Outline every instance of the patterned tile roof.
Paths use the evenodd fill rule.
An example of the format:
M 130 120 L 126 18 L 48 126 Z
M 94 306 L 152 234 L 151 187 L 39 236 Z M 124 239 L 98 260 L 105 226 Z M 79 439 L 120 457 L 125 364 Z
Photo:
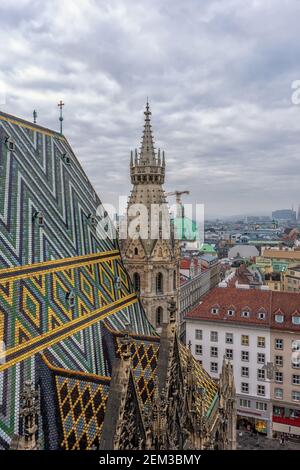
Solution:
M 105 343 L 100 322 L 106 317 L 113 328 L 124 330 L 126 324 L 130 323 L 132 330 L 142 334 L 151 334 L 153 329 L 132 289 L 127 273 L 124 269 L 116 241 L 109 238 L 100 223 L 101 202 L 65 137 L 51 130 L 0 112 L 0 340 L 6 344 L 5 358 L 0 356 L 0 369 L 3 373 L 3 384 L 0 388 L 0 448 L 8 448 L 12 436 L 20 431 L 19 412 L 19 397 L 25 380 L 36 379 L 35 365 L 38 352 L 44 349 L 49 361 L 57 367 L 100 375 L 108 375 L 111 366 L 110 349 Z

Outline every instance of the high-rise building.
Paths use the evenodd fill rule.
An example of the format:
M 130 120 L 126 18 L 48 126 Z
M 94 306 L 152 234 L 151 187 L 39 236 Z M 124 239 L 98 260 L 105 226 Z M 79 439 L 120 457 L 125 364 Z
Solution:
M 292 209 L 283 209 L 281 210 L 277 210 L 272 212 L 272 219 L 276 221 L 295 221 L 296 219 L 296 212 Z
M 122 243 L 122 252 L 126 267 L 131 277 L 135 290 L 139 292 L 146 313 L 151 323 L 159 329 L 168 318 L 167 305 L 172 297 L 178 305 L 179 271 L 180 252 L 178 240 L 176 240 L 171 225 L 163 187 L 165 176 L 165 152 L 155 151 L 150 120 L 151 113 L 147 102 L 145 113 L 145 121 L 140 152 L 135 151 L 135 156 L 131 155 L 130 169 L 131 179 L 133 186 L 129 199 L 127 211 L 127 218 L 128 226 L 145 208 L 148 218 L 140 228 L 140 233 L 134 238 L 128 236 Z M 160 206 L 162 216 L 154 220 L 155 215 Z

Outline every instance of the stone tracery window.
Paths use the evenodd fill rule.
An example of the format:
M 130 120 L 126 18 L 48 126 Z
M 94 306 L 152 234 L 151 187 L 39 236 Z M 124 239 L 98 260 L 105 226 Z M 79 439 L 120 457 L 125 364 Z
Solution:
M 140 290 L 140 277 L 139 273 L 135 272 L 133 275 L 133 283 L 135 291 L 139 292 Z
M 159 272 L 156 277 L 156 293 L 159 294 L 163 294 L 163 274 L 160 272 Z
M 163 319 L 163 311 L 162 307 L 158 307 L 156 311 L 156 327 L 157 327 L 161 326 Z

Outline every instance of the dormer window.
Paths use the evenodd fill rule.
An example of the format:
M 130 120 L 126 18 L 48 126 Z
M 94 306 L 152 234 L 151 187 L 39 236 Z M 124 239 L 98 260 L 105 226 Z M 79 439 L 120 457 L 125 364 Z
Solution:
M 264 312 L 259 312 L 258 315 L 258 319 L 263 320 L 265 319 L 266 315 Z
M 278 323 L 283 323 L 284 321 L 284 315 L 282 314 L 276 314 L 275 317 L 275 322 Z
M 15 143 L 13 139 L 9 137 L 8 136 L 5 140 L 5 142 L 6 146 L 9 151 L 14 151 L 15 149 Z
M 227 313 L 229 317 L 230 316 L 234 316 L 235 314 L 235 310 L 233 309 L 228 309 Z
M 66 294 L 66 299 L 69 306 L 69 308 L 73 308 L 75 304 L 75 297 L 73 293 L 73 291 L 72 293 L 71 291 Z
M 296 315 L 292 316 L 292 323 L 295 325 L 300 325 L 300 316 L 294 316 Z
M 244 318 L 249 318 L 250 316 L 250 311 L 248 310 L 243 310 L 241 316 Z
M 219 308 L 218 307 L 214 307 L 211 309 L 211 313 L 214 314 L 218 314 L 219 312 Z
M 70 157 L 67 153 L 63 153 L 62 157 L 64 162 L 67 164 L 65 165 L 70 165 L 71 161 Z
M 42 227 L 43 225 L 44 227 L 44 216 L 43 212 L 39 211 L 35 213 L 33 218 L 37 221 L 38 226 Z
M 90 213 L 88 217 L 88 218 L 90 221 L 92 226 L 95 227 L 97 225 L 97 221 L 96 217 L 92 214 Z

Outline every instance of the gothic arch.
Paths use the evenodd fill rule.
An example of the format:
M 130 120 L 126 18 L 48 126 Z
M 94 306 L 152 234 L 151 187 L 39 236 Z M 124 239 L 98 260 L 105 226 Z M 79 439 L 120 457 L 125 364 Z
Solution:
M 163 294 L 164 290 L 163 285 L 163 275 L 160 271 L 156 276 L 156 293 L 159 294 Z
M 135 291 L 139 292 L 140 290 L 140 274 L 136 272 L 133 275 L 133 284 Z
M 156 323 L 156 327 L 160 327 L 162 325 L 163 321 L 163 309 L 160 305 L 156 310 L 156 317 L 155 319 Z

